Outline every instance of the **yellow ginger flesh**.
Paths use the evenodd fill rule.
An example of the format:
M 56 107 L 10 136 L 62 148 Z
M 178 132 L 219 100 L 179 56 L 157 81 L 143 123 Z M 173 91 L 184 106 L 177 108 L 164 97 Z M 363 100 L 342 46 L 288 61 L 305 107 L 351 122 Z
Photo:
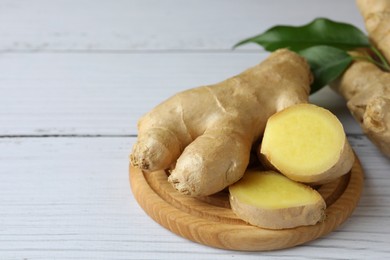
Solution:
M 342 125 L 335 117 L 331 116 L 327 111 L 316 107 L 314 111 L 311 106 L 305 105 L 286 110 L 277 116 L 270 118 L 263 142 L 263 150 L 267 150 L 271 161 L 275 165 L 284 172 L 299 172 L 303 174 L 312 174 L 322 170 L 326 170 L 336 163 L 340 155 L 332 151 L 341 151 L 345 141 L 345 136 Z
M 276 229 L 290 228 L 305 225 L 313 225 L 324 219 L 325 202 L 319 193 L 310 187 L 306 185 L 293 181 L 282 175 L 273 171 L 268 171 L 248 170 L 240 181 L 230 186 L 229 190 L 230 194 L 230 201 L 232 209 L 239 217 L 253 225 L 265 228 Z
M 232 185 L 229 192 L 233 193 L 241 202 L 257 207 L 260 207 L 268 209 L 277 209 L 301 206 L 314 203 L 322 199 L 320 195 L 309 187 L 308 186 L 299 184 L 277 173 L 269 171 L 260 173 L 253 171 L 249 171 L 239 183 L 238 185 Z
M 347 141 L 343 127 L 339 120 L 329 111 L 323 108 L 310 104 L 299 104 L 290 107 L 270 117 L 267 123 L 261 147 L 261 153 L 272 166 L 285 175 L 297 181 L 312 183 L 322 183 L 330 181 L 348 172 L 352 166 L 354 159 L 353 153 Z

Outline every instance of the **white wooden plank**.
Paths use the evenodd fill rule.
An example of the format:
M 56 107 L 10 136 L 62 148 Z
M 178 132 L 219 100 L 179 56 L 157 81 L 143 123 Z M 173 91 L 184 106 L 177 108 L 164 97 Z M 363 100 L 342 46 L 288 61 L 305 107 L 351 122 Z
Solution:
M 166 0 L 162 1 L 156 0 L 118 0 L 114 1 L 90 0 L 36 0 L 32 1 L 20 0 L 1 0 L 0 5 L 0 51 L 80 51 L 131 50 L 190 50 L 229 50 L 234 44 L 243 39 L 260 33 L 277 24 L 285 24 L 300 25 L 305 24 L 317 17 L 326 17 L 340 21 L 351 23 L 363 29 L 363 23 L 353 1 L 340 1 L 302 0 L 298 1 L 283 0 L 273 1 L 263 0 L 259 1 L 253 0 L 238 1 L 230 0 L 208 0 L 194 1 Z M 250 46 L 246 49 L 258 50 L 258 46 Z
M 21 53 L 1 54 L 0 59 L 0 135 L 95 134 L 121 135 L 136 134 L 136 123 L 139 117 L 176 92 L 201 85 L 215 83 L 232 76 L 263 60 L 268 55 L 257 53 L 233 53 L 133 53 L 122 54 L 116 53 L 105 54 L 61 53 Z M 348 133 L 360 133 L 361 131 L 349 114 L 345 107 L 344 101 L 329 89 L 325 89 L 312 97 L 312 101 L 330 109 L 340 117 Z
M 381 157 L 373 146 L 362 136 L 358 135 L 349 137 L 353 147 L 361 157 L 366 173 L 365 189 L 359 206 L 350 219 L 340 228 L 328 236 L 303 246 L 287 250 L 259 253 L 254 252 L 244 253 L 215 249 L 196 244 L 179 237 L 161 227 L 149 218 L 138 206 L 131 193 L 128 181 L 128 164 L 127 157 L 135 138 L 108 137 L 104 138 L 0 138 L 0 259 L 172 259 L 176 258 L 197 259 L 220 259 L 233 258 L 258 259 L 259 256 L 280 259 L 346 259 L 366 259 L 372 257 L 379 259 L 389 258 L 390 208 L 389 192 L 390 188 L 389 161 Z

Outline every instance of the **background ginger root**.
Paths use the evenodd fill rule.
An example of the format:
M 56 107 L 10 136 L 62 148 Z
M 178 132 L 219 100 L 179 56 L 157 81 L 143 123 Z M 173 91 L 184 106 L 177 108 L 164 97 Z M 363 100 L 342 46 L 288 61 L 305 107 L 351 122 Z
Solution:
M 355 61 L 340 78 L 331 84 L 332 88 L 341 94 L 347 101 L 347 106 L 351 113 L 362 128 L 364 132 L 368 137 L 386 156 L 390 157 L 390 73 L 383 71 L 373 64 L 365 61 Z M 388 61 L 390 61 L 390 1 L 386 0 L 357 0 L 357 4 L 364 19 L 369 36 L 373 44 L 381 51 Z
M 340 79 L 332 83 L 332 87 L 344 97 L 347 101 L 347 106 L 353 116 L 360 125 L 363 131 L 372 142 L 386 155 L 390 158 L 390 73 L 382 71 L 372 63 L 364 61 L 355 61 L 344 73 Z
M 267 119 L 273 114 L 289 106 L 299 103 L 307 102 L 311 80 L 309 67 L 303 58 L 288 50 L 280 50 L 271 54 L 266 60 L 236 76 L 214 85 L 200 87 L 179 93 L 159 105 L 140 119 L 138 126 L 138 139 L 133 148 L 130 158 L 132 165 L 146 171 L 151 171 L 168 168 L 175 164 L 168 179 L 179 192 L 193 196 L 206 196 L 217 192 L 242 178 L 248 164 L 251 146 L 263 133 Z
M 304 225 L 313 225 L 324 219 L 326 204 L 324 200 L 320 194 L 308 186 L 295 182 L 280 174 L 272 171 L 268 171 L 248 170 L 242 179 L 229 187 L 230 197 L 230 203 L 233 211 L 242 219 L 253 225 L 265 228 L 274 229 L 278 229 L 291 228 Z
M 390 62 L 390 0 L 357 0 L 356 2 L 359 9 L 364 19 L 367 31 L 372 42 L 383 54 Z
M 312 104 L 297 104 L 275 114 L 269 118 L 266 127 L 261 145 L 260 153 L 273 167 L 289 178 L 296 181 L 313 184 L 322 184 L 333 180 L 349 172 L 354 162 L 354 155 L 347 139 L 341 122 L 330 111 Z

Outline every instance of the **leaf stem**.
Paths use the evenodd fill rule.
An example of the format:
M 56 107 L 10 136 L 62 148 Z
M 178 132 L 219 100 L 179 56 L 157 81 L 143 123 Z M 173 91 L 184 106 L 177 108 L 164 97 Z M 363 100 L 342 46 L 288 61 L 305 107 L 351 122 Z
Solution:
M 373 46 L 370 47 L 370 48 L 380 60 L 382 65 L 381 67 L 385 70 L 389 72 L 390 70 L 390 66 L 386 59 L 385 58 L 379 50 Z
M 379 62 L 378 62 L 369 56 L 350 56 L 355 60 L 363 60 L 368 61 L 374 64 L 382 69 L 384 69 L 383 64 Z
M 383 70 L 388 72 L 390 71 L 390 67 L 386 60 L 384 58 L 380 53 L 378 50 L 374 50 L 374 47 L 370 47 L 370 48 L 377 56 L 380 60 L 380 61 L 375 60 L 374 58 L 370 56 L 371 55 L 366 52 L 365 52 L 360 56 L 356 55 L 351 55 L 351 57 L 355 60 L 364 60 L 370 62 L 374 64 Z

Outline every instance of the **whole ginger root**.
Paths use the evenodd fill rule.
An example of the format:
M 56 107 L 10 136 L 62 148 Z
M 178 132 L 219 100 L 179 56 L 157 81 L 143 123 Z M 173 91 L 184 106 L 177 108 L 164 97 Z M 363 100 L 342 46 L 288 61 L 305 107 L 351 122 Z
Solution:
M 200 87 L 179 93 L 170 98 L 142 117 L 138 124 L 138 139 L 133 148 L 130 158 L 132 165 L 148 172 L 174 167 L 168 179 L 179 192 L 192 196 L 206 196 L 220 191 L 239 180 L 243 175 L 249 162 L 250 152 L 252 145 L 263 133 L 268 118 L 275 113 L 285 108 L 295 104 L 307 102 L 312 78 L 309 67 L 305 60 L 293 52 L 283 49 L 271 54 L 266 60 L 236 76 L 214 85 Z
M 353 116 L 360 124 L 364 132 L 368 137 L 386 156 L 390 157 L 390 73 L 383 71 L 373 64 L 366 61 L 355 61 L 339 79 L 330 85 L 347 100 L 347 106 Z M 365 21 L 366 27 L 370 38 L 373 44 L 381 51 L 388 61 L 390 61 L 390 0 L 357 0 L 357 4 Z

